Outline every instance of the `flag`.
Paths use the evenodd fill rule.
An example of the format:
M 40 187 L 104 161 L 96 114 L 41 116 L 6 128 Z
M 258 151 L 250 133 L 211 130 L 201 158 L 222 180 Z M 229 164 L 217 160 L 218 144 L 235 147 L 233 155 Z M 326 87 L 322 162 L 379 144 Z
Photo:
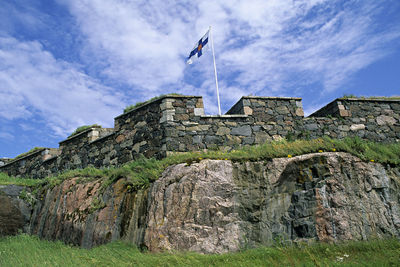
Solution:
M 208 44 L 209 33 L 209 29 L 206 33 L 195 45 L 187 59 L 187 63 L 190 64 L 192 64 L 194 59 L 199 58 L 203 53 L 202 51 L 204 47 Z

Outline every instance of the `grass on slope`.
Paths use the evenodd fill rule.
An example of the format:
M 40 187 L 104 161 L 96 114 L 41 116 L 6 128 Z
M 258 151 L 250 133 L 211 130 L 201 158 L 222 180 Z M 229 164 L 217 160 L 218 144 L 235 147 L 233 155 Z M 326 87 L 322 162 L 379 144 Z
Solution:
M 241 252 L 218 255 L 203 255 L 195 253 L 156 253 L 140 252 L 136 247 L 120 242 L 109 243 L 89 250 L 68 246 L 60 242 L 52 242 L 38 239 L 37 237 L 23 234 L 19 236 L 0 238 L 0 266 L 126 266 L 194 266 L 198 267 L 203 266 L 287 266 L 400 266 L 400 241 L 395 239 L 352 242 L 337 244 L 316 243 L 311 245 L 283 246 L 262 247 L 255 249 L 246 250 Z
M 68 171 L 57 176 L 39 180 L 27 181 L 26 185 L 30 186 L 41 182 L 47 185 L 55 185 L 61 183 L 62 180 L 74 177 L 93 178 L 105 178 L 104 187 L 121 178 L 127 178 L 129 185 L 133 189 L 138 189 L 146 186 L 159 177 L 166 167 L 174 164 L 183 163 L 191 164 L 199 161 L 203 159 L 217 159 L 237 161 L 250 161 L 269 160 L 273 158 L 286 157 L 292 157 L 309 153 L 341 151 L 350 153 L 365 161 L 370 161 L 396 165 L 400 165 L 400 143 L 385 144 L 368 141 L 363 140 L 359 138 L 348 138 L 340 140 L 325 137 L 311 140 L 280 141 L 268 142 L 262 145 L 246 147 L 228 152 L 218 151 L 177 153 L 161 160 L 151 159 L 147 159 L 143 157 L 117 168 L 112 168 L 98 169 L 91 167 Z M 0 176 L 0 184 L 9 184 L 14 178 L 11 177 L 7 178 Z M 23 178 L 15 181 L 23 184 Z
M 30 186 L 34 186 L 43 183 L 43 180 L 41 179 L 33 179 L 21 178 L 11 177 L 6 174 L 2 172 L 0 172 L 0 185 L 13 185 Z

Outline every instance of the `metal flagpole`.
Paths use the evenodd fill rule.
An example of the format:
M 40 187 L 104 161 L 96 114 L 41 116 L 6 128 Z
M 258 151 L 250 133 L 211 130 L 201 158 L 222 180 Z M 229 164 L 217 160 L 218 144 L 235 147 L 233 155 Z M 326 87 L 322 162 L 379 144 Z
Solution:
M 211 45 L 212 49 L 213 59 L 215 75 L 216 87 L 217 93 L 218 107 L 219 115 L 221 115 L 220 101 L 219 94 L 218 82 L 216 66 L 215 57 L 214 49 L 213 40 L 211 32 L 211 25 L 209 28 L 209 32 L 211 41 Z

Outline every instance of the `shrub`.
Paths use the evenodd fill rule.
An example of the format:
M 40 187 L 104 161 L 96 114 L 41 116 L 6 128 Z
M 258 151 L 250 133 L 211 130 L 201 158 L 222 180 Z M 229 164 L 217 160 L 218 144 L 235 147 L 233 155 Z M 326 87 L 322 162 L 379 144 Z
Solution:
M 68 136 L 68 138 L 78 134 L 90 128 L 99 128 L 103 127 L 97 124 L 92 124 L 94 125 L 87 125 L 81 126 L 77 128 L 76 129 L 72 134 Z
M 182 94 L 172 93 L 170 94 L 163 94 L 152 98 L 146 101 L 142 102 L 138 102 L 132 105 L 127 106 L 124 110 L 124 111 L 122 112 L 127 113 L 132 110 L 144 105 L 151 102 L 161 98 L 168 95 L 180 95 Z

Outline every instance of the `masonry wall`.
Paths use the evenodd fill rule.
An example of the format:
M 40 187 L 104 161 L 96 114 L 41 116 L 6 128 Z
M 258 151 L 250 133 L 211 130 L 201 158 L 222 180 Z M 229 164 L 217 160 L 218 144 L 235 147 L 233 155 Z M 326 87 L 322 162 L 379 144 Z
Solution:
M 34 177 L 42 177 L 40 171 L 43 161 L 51 157 L 52 157 L 58 153 L 58 149 L 48 148 L 43 148 L 33 152 L 22 157 L 17 160 L 7 162 L 5 165 L 1 166 L 0 171 L 5 172 L 9 175 L 14 176 L 18 176 L 27 177 L 25 176 Z
M 256 97 L 252 96 L 242 97 L 225 115 L 219 116 L 204 115 L 204 108 L 202 98 L 197 96 L 181 96 L 169 95 L 153 101 L 115 118 L 115 128 L 92 128 L 60 142 L 59 149 L 45 149 L 26 156 L 20 159 L 5 163 L 0 170 L 14 176 L 31 177 L 46 177 L 66 170 L 93 166 L 98 168 L 121 165 L 140 156 L 162 158 L 170 153 L 214 149 L 230 150 L 241 146 L 261 144 L 269 140 L 278 140 L 282 138 L 315 138 L 326 135 L 335 138 L 343 138 L 347 136 L 358 136 L 365 139 L 383 142 L 396 142 L 400 140 L 400 100 L 383 100 L 337 99 L 305 119 L 300 98 L 266 97 Z

